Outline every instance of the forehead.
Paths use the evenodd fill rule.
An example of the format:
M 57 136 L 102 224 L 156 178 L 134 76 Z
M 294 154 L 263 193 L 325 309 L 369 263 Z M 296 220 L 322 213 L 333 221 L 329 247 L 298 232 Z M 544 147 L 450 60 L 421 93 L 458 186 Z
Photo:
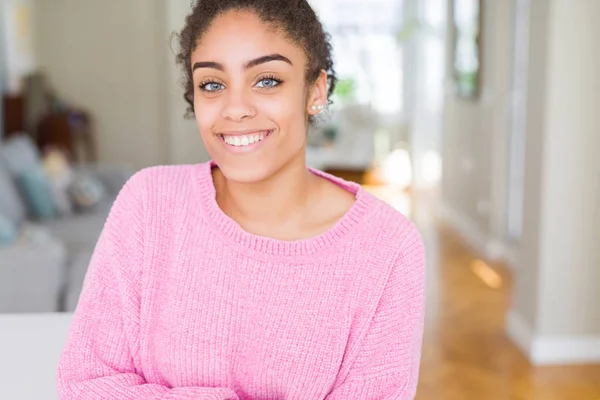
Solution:
M 242 65 L 249 60 L 271 54 L 279 53 L 290 59 L 294 65 L 305 65 L 306 57 L 302 48 L 292 42 L 281 29 L 276 29 L 272 26 L 263 22 L 256 14 L 246 11 L 228 11 L 214 19 L 209 28 L 204 34 L 192 54 L 192 63 L 199 61 L 212 61 L 221 62 L 226 65 Z

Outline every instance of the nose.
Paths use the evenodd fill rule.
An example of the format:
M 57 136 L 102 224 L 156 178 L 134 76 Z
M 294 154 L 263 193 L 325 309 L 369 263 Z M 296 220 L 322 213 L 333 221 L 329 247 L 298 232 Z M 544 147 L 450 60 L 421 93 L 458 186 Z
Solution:
M 251 95 L 242 90 L 236 91 L 230 90 L 226 98 L 222 113 L 222 117 L 233 122 L 240 122 L 247 119 L 253 118 L 256 114 L 255 110 L 251 102 Z

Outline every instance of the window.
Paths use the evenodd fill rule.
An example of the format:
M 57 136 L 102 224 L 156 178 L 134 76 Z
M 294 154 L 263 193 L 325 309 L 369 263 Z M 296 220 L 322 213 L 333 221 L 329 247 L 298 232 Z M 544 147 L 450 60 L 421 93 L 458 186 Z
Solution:
M 403 62 L 401 48 L 396 39 L 402 20 L 403 0 L 312 0 L 311 3 L 317 12 L 326 29 L 331 35 L 337 74 L 339 78 L 352 80 L 355 87 L 354 98 L 359 104 L 371 105 L 379 114 L 392 115 L 402 112 L 403 88 Z

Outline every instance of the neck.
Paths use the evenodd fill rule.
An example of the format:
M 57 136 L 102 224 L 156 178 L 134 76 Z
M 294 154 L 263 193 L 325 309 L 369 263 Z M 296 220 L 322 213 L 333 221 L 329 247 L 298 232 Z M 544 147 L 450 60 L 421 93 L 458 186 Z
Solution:
M 243 224 L 244 222 L 257 223 L 265 227 L 276 227 L 300 220 L 307 209 L 308 199 L 315 183 L 315 177 L 307 170 L 305 160 L 303 155 L 287 164 L 273 175 L 264 181 L 249 183 L 243 183 L 228 181 L 219 169 L 214 171 L 214 180 L 217 192 L 217 201 L 222 210 L 233 219 Z

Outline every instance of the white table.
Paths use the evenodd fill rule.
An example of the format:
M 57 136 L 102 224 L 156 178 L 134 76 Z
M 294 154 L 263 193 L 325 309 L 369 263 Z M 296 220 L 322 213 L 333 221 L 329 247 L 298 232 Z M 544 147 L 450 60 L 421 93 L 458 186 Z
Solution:
M 37 314 L 15 315 L 10 314 L 0 315 L 0 392 L 3 398 L 25 400 L 53 400 L 58 399 L 55 386 L 55 379 L 56 369 L 61 352 L 64 345 L 72 318 L 72 313 L 49 313 L 47 314 Z

